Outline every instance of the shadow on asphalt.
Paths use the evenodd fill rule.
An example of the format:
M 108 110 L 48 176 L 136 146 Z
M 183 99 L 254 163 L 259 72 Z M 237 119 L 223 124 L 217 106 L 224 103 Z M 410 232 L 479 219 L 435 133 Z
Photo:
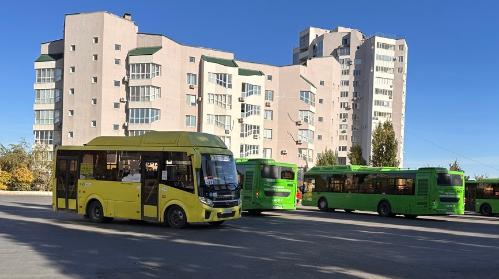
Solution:
M 265 213 L 260 217 L 248 217 L 217 227 L 206 225 L 194 225 L 182 230 L 174 230 L 159 224 L 121 220 L 117 220 L 109 224 L 94 224 L 73 213 L 52 212 L 50 205 L 33 203 L 15 202 L 4 204 L 0 202 L 0 237 L 21 245 L 27 245 L 45 258 L 65 276 L 84 278 L 191 278 L 195 276 L 206 278 L 272 278 L 290 277 L 303 278 L 327 278 L 422 277 L 427 269 L 433 277 L 468 276 L 486 278 L 492 276 L 487 267 L 499 265 L 499 240 L 482 236 L 466 236 L 466 232 L 497 233 L 497 226 L 478 224 L 470 229 L 467 224 L 398 218 L 383 218 L 370 214 L 355 214 L 323 212 L 311 210 Z M 444 232 L 424 231 L 425 227 L 442 229 Z M 382 227 L 386 224 L 399 225 L 404 228 Z M 490 260 L 486 263 L 479 259 L 486 254 Z M 459 231 L 464 235 L 454 235 L 446 232 Z M 421 230 L 410 230 L 416 226 Z

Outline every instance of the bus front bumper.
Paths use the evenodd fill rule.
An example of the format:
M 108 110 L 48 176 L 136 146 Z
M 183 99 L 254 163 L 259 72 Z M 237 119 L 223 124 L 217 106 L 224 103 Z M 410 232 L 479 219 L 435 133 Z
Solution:
M 215 208 L 204 205 L 203 204 L 203 209 L 201 218 L 198 222 L 207 222 L 222 221 L 235 219 L 239 219 L 241 216 L 241 206 L 238 206 L 226 208 Z

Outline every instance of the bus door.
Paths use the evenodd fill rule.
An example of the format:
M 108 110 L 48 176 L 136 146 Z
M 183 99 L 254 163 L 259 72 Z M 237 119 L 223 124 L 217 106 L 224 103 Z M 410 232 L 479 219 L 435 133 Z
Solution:
M 476 199 L 477 189 L 478 184 L 476 183 L 466 183 L 465 186 L 465 210 L 470 211 L 475 211 L 475 203 Z
M 247 168 L 244 174 L 244 179 L 243 177 L 244 182 L 244 186 L 242 190 L 242 194 L 243 200 L 242 199 L 243 207 L 246 208 L 252 208 L 254 201 L 259 197 L 256 197 L 257 193 L 259 194 L 257 195 L 264 194 L 258 192 L 259 189 L 257 185 L 255 185 L 254 172 L 251 168 Z
M 56 201 L 56 205 L 58 209 L 77 210 L 77 190 L 78 168 L 78 159 L 74 157 L 59 157 L 56 162 L 56 194 L 57 196 Z
M 158 193 L 160 178 L 160 174 L 161 170 L 160 165 L 161 160 L 158 158 L 144 158 L 142 162 L 142 170 L 141 195 L 141 214 L 142 220 L 151 220 L 158 221 Z
M 432 188 L 431 190 L 432 181 L 436 181 L 436 177 L 430 173 L 418 173 L 416 179 L 415 201 L 412 205 L 417 210 L 428 210 L 430 207 L 430 198 L 432 194 Z

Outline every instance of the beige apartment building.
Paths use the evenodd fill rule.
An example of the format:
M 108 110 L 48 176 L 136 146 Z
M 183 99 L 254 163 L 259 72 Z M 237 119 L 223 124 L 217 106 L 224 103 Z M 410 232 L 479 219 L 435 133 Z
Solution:
M 105 12 L 65 15 L 63 39 L 42 43 L 41 54 L 35 62 L 35 123 L 33 127 L 35 143 L 47 145 L 51 151 L 57 145 L 81 145 L 98 136 L 106 135 L 135 136 L 154 130 L 167 131 L 177 130 L 198 131 L 218 135 L 234 153 L 236 157 L 267 158 L 296 163 L 301 167 L 310 167 L 315 164 L 316 156 L 327 148 L 337 150 L 340 163 L 346 164 L 348 148 L 354 144 L 360 144 L 367 160 L 371 151 L 371 135 L 376 124 L 389 119 L 393 121 L 399 145 L 400 159 L 402 163 L 407 55 L 406 41 L 376 36 L 367 38 L 357 30 L 339 27 L 334 30 L 309 28 L 300 33 L 299 46 L 293 52 L 293 66 L 276 66 L 235 60 L 234 53 L 180 44 L 163 35 L 140 33 L 128 13 L 121 17 Z

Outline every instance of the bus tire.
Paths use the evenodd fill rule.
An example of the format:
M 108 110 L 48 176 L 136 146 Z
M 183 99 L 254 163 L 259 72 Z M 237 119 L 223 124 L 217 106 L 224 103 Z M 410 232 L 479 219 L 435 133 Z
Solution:
M 183 228 L 187 226 L 187 217 L 185 212 L 181 207 L 176 205 L 172 205 L 167 211 L 166 216 L 166 223 L 172 228 L 179 229 Z
M 320 198 L 318 202 L 318 209 L 322 211 L 327 211 L 328 209 L 328 204 L 326 199 L 324 198 Z
M 480 213 L 485 216 L 492 216 L 492 210 L 491 206 L 487 203 L 485 203 L 481 205 L 480 209 Z
M 419 215 L 409 214 L 405 214 L 404 217 L 408 219 L 416 219 L 418 216 Z
M 377 209 L 378 214 L 383 217 L 390 217 L 394 216 L 394 215 L 391 210 L 391 206 L 389 202 L 384 200 L 380 202 L 379 203 Z
M 223 224 L 224 223 L 223 219 L 222 221 L 213 221 L 209 222 L 209 224 L 215 226 L 219 226 Z
M 347 213 L 351 213 L 356 210 L 350 209 L 345 209 L 343 210 Z
M 103 208 L 101 204 L 98 200 L 92 200 L 87 207 L 87 215 L 90 221 L 96 223 L 102 223 L 106 221 L 106 217 L 104 217 L 104 212 Z

